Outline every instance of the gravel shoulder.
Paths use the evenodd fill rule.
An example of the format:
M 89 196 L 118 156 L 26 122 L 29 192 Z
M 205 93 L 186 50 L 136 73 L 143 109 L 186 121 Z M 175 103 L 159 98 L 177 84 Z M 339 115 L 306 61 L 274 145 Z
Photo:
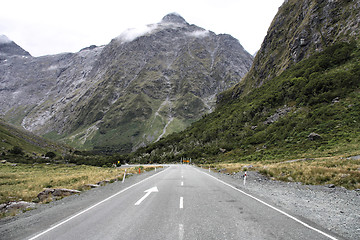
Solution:
M 227 182 L 246 192 L 259 197 L 263 200 L 280 208 L 291 214 L 307 219 L 330 231 L 335 233 L 347 239 L 360 239 L 360 191 L 351 191 L 341 187 L 329 188 L 328 186 L 308 185 L 304 185 L 300 183 L 274 181 L 256 172 L 247 172 L 246 186 L 244 185 L 243 176 L 244 173 L 226 174 L 216 172 L 212 172 L 211 174 L 226 182 Z

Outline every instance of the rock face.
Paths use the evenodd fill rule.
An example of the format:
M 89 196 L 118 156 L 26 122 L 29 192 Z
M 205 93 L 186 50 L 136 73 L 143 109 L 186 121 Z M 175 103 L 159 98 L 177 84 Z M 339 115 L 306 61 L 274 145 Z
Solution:
M 10 40 L 7 36 L 3 35 L 0 35 L 0 61 L 5 60 L 9 57 L 15 56 L 24 57 L 30 57 L 31 55 L 26 51 L 19 46 L 14 42 Z
M 80 193 L 81 192 L 77 190 L 60 188 L 58 189 L 46 189 L 38 194 L 38 196 L 37 196 L 40 202 L 50 201 L 57 198 L 61 198 L 67 196 Z
M 62 140 L 74 146 L 92 149 L 128 152 L 157 140 L 173 132 L 182 130 L 203 115 L 212 111 L 215 105 L 216 95 L 239 82 L 251 67 L 253 57 L 243 49 L 238 40 L 226 34 L 219 35 L 188 23 L 179 14 L 168 14 L 159 23 L 148 25 L 141 29 L 129 29 L 105 46 L 86 48 L 77 53 L 67 53 L 36 58 L 30 57 L 10 56 L 0 62 L 0 110 L 6 120 L 19 125 L 35 133 L 54 139 Z
M 36 207 L 36 204 L 31 202 L 19 201 L 17 202 L 13 202 L 5 203 L 0 205 L 0 211 L 1 213 L 14 212 L 21 210 L 31 209 Z
M 223 95 L 219 99 L 219 101 L 237 97 L 242 94 L 246 94 L 255 87 L 258 87 L 268 80 L 280 75 L 284 70 L 315 53 L 321 51 L 334 42 L 344 41 L 348 41 L 359 36 L 360 30 L 360 0 L 347 0 L 343 1 L 337 0 L 305 0 L 301 1 L 293 0 L 286 0 L 280 8 L 272 23 L 262 44 L 261 48 L 257 53 L 254 59 L 254 63 L 249 72 L 242 82 L 237 85 L 234 90 Z

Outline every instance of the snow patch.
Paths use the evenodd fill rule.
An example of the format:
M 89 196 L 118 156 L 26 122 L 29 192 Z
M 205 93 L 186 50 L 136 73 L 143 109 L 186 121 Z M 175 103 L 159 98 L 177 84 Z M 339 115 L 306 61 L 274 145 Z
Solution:
M 12 93 L 13 97 L 14 98 L 15 98 L 22 92 L 20 91 L 16 91 Z
M 58 69 L 60 67 L 57 65 L 52 65 L 47 69 L 50 71 Z

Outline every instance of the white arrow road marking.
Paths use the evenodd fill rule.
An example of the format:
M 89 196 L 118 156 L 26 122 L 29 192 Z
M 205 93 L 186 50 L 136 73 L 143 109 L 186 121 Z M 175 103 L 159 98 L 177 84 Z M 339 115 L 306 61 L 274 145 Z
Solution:
M 144 191 L 145 192 L 147 193 L 140 199 L 134 204 L 136 205 L 140 205 L 142 201 L 146 199 L 152 192 L 159 192 L 157 187 L 156 186 L 154 187 Z
M 64 224 L 81 215 L 89 211 L 105 202 L 109 201 L 109 200 L 138 185 L 139 185 L 144 182 L 147 181 L 152 178 L 167 171 L 173 167 L 169 167 L 163 171 L 157 173 L 134 184 L 120 191 L 101 201 L 72 216 L 51 227 L 46 230 L 43 231 L 33 237 L 32 237 L 28 240 L 33 240 L 40 237 L 41 236 Z

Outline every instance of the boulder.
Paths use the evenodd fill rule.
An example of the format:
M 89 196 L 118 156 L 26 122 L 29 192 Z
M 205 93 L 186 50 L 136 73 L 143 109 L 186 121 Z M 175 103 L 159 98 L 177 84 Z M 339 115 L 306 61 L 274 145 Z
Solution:
M 86 184 L 85 187 L 96 188 L 100 186 L 101 185 L 95 184 Z
M 39 200 L 39 202 L 50 201 L 52 200 L 52 193 L 54 189 L 47 189 L 49 188 L 45 189 L 37 195 L 37 196 Z
M 105 180 L 98 182 L 97 185 L 103 186 L 110 182 L 109 180 Z
M 218 149 L 223 153 L 227 152 L 226 151 L 226 149 L 220 148 Z
M 352 156 L 346 159 L 353 160 L 360 160 L 360 155 L 355 155 L 357 156 Z
M 19 210 L 23 210 L 31 208 L 35 208 L 36 204 L 34 203 L 23 201 L 20 201 L 16 202 L 11 202 L 3 204 L 1 204 L 0 208 L 0 212 L 11 212 Z
M 308 139 L 312 141 L 317 140 L 318 140 L 322 139 L 321 135 L 320 135 L 316 133 L 313 132 L 308 135 Z
M 53 200 L 53 198 L 60 198 L 71 195 L 80 193 L 80 191 L 71 189 L 60 188 L 58 189 L 52 189 L 46 188 L 48 189 L 44 189 L 44 191 L 40 192 L 37 196 L 40 202 L 49 201 Z
M 80 191 L 71 189 L 67 189 L 61 188 L 59 189 L 54 189 L 54 191 L 52 193 L 53 196 L 60 197 L 68 196 L 73 194 L 77 194 L 81 192 Z

